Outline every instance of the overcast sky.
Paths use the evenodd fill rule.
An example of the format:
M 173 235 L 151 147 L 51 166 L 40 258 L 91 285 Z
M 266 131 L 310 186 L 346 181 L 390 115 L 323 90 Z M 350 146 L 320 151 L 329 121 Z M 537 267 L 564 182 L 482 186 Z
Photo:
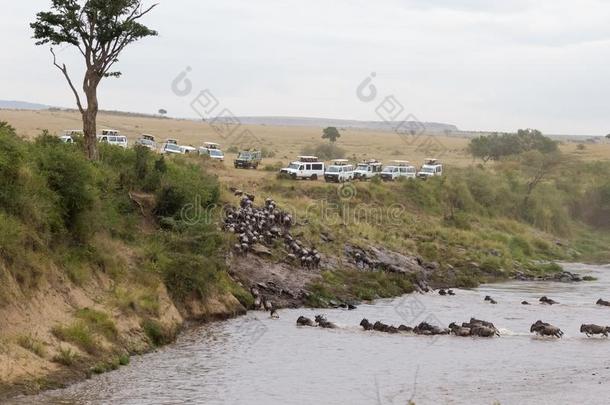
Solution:
M 394 95 L 406 111 L 421 120 L 451 123 L 462 129 L 511 131 L 521 127 L 535 127 L 546 133 L 603 134 L 610 132 L 610 1 L 447 0 L 260 0 L 159 0 L 159 6 L 143 21 L 160 33 L 125 50 L 118 66 L 124 75 L 119 79 L 106 79 L 100 86 L 100 108 L 152 113 L 163 107 L 173 116 L 194 117 L 190 103 L 200 90 L 209 89 L 222 105 L 237 115 L 305 116 L 371 120 L 378 119 L 374 109 L 385 96 Z M 73 98 L 59 71 L 52 67 L 48 47 L 35 47 L 29 26 L 36 12 L 48 7 L 49 0 L 23 0 L 5 8 L 0 33 L 0 98 L 74 107 Z M 356 97 L 356 88 L 373 72 L 377 73 L 372 83 L 378 91 L 377 99 L 367 103 Z M 187 67 L 192 68 L 187 77 L 194 89 L 188 96 L 180 96 L 172 93 L 172 80 Z M 65 48 L 59 54 L 76 75 L 81 67 L 73 49 Z

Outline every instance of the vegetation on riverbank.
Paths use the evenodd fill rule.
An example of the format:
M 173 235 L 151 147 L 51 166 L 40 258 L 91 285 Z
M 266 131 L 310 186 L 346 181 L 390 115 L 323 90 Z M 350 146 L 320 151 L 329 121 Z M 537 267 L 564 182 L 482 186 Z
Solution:
M 220 187 L 217 179 L 206 172 L 198 162 L 176 159 L 167 160 L 142 147 L 127 150 L 100 144 L 100 161 L 87 161 L 78 141 L 76 145 L 65 144 L 45 131 L 31 143 L 20 139 L 10 125 L 0 122 L 0 293 L 0 318 L 7 322 L 0 335 L 12 349 L 0 351 L 3 363 L 14 366 L 31 355 L 35 357 L 31 367 L 23 363 L 23 376 L 44 374 L 41 363 L 50 371 L 49 384 L 66 381 L 68 375 L 105 371 L 127 362 L 124 357 L 172 341 L 183 319 L 207 319 L 244 310 L 230 293 L 241 290 L 225 272 L 224 240 L 212 222 L 189 223 L 184 209 L 203 212 L 218 201 Z M 7 389 L 4 371 L 12 373 L 10 379 L 19 378 L 20 372 L 0 369 L 3 389 Z M 40 317 L 38 324 L 27 322 L 30 317 Z

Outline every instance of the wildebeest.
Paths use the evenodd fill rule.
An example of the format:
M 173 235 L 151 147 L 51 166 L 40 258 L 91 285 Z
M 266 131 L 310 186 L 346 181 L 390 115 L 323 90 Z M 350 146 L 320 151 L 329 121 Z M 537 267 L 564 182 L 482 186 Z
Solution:
M 542 304 L 546 304 L 551 305 L 557 304 L 559 303 L 545 296 L 544 296 L 539 299 L 539 300 Z
M 597 305 L 604 306 L 610 306 L 610 302 L 608 301 L 606 301 L 600 298 L 596 303 Z
M 413 330 L 413 328 L 405 325 L 404 324 L 402 324 L 398 326 L 398 331 L 403 332 L 412 332 Z
M 413 329 L 413 332 L 420 335 L 432 335 L 449 334 L 449 329 L 441 329 L 440 327 L 428 324 L 428 323 L 424 321 L 419 324 Z
M 493 323 L 487 321 L 481 320 L 475 318 L 471 318 L 469 323 L 462 323 L 461 327 L 464 328 L 469 329 L 471 336 L 490 337 L 495 336 L 501 336 L 498 330 Z
M 471 336 L 471 332 L 470 328 L 466 327 L 460 326 L 452 322 L 449 326 L 450 332 L 457 336 L 467 337 L 466 336 Z
M 271 309 L 270 312 L 270 318 L 275 319 L 279 319 L 279 315 L 275 309 Z
M 557 327 L 548 323 L 542 322 L 540 319 L 531 325 L 530 332 L 535 333 L 541 336 L 554 336 L 560 339 L 563 335 L 563 332 Z
M 580 328 L 580 332 L 586 334 L 588 338 L 592 335 L 596 335 L 598 334 L 607 337 L 610 331 L 610 327 L 606 326 L 601 326 L 593 324 L 582 324 Z
M 524 305 L 530 305 L 529 302 L 525 301 L 522 301 L 521 304 Z
M 324 315 L 316 315 L 315 318 L 316 323 L 321 327 L 324 328 L 337 328 L 337 325 L 333 323 L 328 321 Z
M 296 322 L 298 326 L 309 326 L 314 327 L 315 325 L 314 321 L 304 316 L 299 316 L 299 317 Z
M 497 301 L 496 301 L 488 295 L 486 297 L 485 295 L 484 301 L 487 301 L 491 303 L 492 304 L 497 304 Z
M 447 295 L 447 293 L 445 289 L 439 289 L 438 291 L 439 295 L 443 296 Z
M 447 290 L 447 294 L 451 296 L 454 296 L 455 294 L 455 293 L 452 289 L 448 289 L 450 290 Z
M 360 321 L 360 326 L 362 326 L 364 330 L 368 331 L 373 330 L 373 324 L 372 324 L 367 320 L 369 319 L 363 318 L 361 322 Z

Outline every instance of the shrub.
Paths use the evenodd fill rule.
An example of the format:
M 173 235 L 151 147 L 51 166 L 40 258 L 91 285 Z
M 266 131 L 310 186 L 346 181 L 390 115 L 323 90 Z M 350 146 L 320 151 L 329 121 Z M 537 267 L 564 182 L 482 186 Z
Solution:
M 68 367 L 74 365 L 78 359 L 78 355 L 69 348 L 65 348 L 60 346 L 58 354 L 54 356 L 52 360 L 57 363 L 61 364 Z
M 167 344 L 171 342 L 173 338 L 173 333 L 169 332 L 162 324 L 157 321 L 153 319 L 145 319 L 141 325 L 146 335 L 154 346 L 161 346 Z
M 52 329 L 52 333 L 59 339 L 74 344 L 85 351 L 90 354 L 95 354 L 99 352 L 99 347 L 91 331 L 84 322 L 80 321 L 81 322 L 76 322 L 68 326 L 57 326 Z
M 88 308 L 84 308 L 76 311 L 76 317 L 83 320 L 87 325 L 90 330 L 100 334 L 110 340 L 115 340 L 118 335 L 118 331 L 113 320 L 105 313 Z

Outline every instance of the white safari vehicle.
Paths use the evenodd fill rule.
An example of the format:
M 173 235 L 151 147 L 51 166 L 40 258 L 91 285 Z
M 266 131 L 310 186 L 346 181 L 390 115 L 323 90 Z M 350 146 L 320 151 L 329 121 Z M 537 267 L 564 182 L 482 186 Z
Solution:
M 324 178 L 326 182 L 335 182 L 340 183 L 352 180 L 354 177 L 354 169 L 353 165 L 349 163 L 348 159 L 338 159 L 333 161 L 333 163 L 327 167 L 324 174 Z
M 97 136 L 97 140 L 101 143 L 105 143 L 125 148 L 129 147 L 128 146 L 127 136 L 121 136 L 119 130 L 107 129 L 102 130 L 102 134 Z
M 359 163 L 354 171 L 354 179 L 367 180 L 377 176 L 381 173 L 382 169 L 382 163 L 376 160 L 372 159 Z
M 157 147 L 154 136 L 149 134 L 142 134 L 140 138 L 135 141 L 135 145 L 139 145 L 140 146 L 145 147 L 151 150 L 156 151 Z
M 436 159 L 429 158 L 424 160 L 424 165 L 421 166 L 420 170 L 417 175 L 420 178 L 425 179 L 431 177 L 438 176 L 442 176 L 443 168 L 442 164 Z
M 221 161 L 224 161 L 224 153 L 220 149 L 220 145 L 216 143 L 210 142 L 205 142 L 203 146 L 199 148 L 199 154 L 202 155 L 208 156 L 212 159 Z
M 298 156 L 298 160 L 290 163 L 289 166 L 280 170 L 280 175 L 295 179 L 307 179 L 316 180 L 319 178 L 324 176 L 325 170 L 325 166 L 324 162 L 319 161 L 318 157 L 312 156 Z
M 198 153 L 198 149 L 192 146 L 188 145 L 181 145 L 180 148 L 182 150 L 183 154 L 196 154 Z
M 410 165 L 408 161 L 394 160 L 389 165 L 385 166 L 380 174 L 381 179 L 384 181 L 394 181 L 400 178 L 415 178 L 417 174 L 417 170 L 414 166 Z
M 178 141 L 175 139 L 167 139 L 165 143 L 161 146 L 160 153 L 163 154 L 184 154 L 183 150 L 182 150 L 178 144 Z

